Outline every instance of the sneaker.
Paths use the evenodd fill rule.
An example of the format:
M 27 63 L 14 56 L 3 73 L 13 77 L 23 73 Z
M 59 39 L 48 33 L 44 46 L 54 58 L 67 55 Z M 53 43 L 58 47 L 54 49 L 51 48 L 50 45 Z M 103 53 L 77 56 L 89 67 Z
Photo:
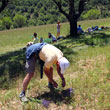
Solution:
M 19 96 L 20 100 L 23 102 L 27 102 L 28 100 L 25 95 L 25 92 L 21 92 Z
M 21 92 L 19 96 L 19 98 L 21 98 L 25 96 L 25 93 Z
M 54 89 L 54 87 L 52 83 L 48 83 L 48 88 L 50 89 Z
M 28 102 L 28 98 L 27 100 L 26 96 L 24 96 L 19 99 L 23 102 Z

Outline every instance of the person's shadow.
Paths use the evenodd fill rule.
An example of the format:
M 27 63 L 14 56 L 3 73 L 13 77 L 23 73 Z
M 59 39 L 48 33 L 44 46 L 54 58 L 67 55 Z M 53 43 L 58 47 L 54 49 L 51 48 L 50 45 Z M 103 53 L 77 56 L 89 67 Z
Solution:
M 60 90 L 62 91 L 58 90 L 51 90 L 48 92 L 43 93 L 42 95 L 42 93 L 38 96 L 32 98 L 40 100 L 44 99 L 51 102 L 56 104 L 63 103 L 68 104 L 74 101 L 74 90 L 75 89 L 69 88 L 65 90 Z

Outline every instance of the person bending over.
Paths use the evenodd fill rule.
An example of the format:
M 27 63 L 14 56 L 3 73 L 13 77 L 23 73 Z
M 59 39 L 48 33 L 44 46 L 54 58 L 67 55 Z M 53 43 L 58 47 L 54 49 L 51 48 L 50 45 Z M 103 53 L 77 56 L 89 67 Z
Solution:
M 66 84 L 65 79 L 63 75 L 65 71 L 69 66 L 70 63 L 69 62 L 63 55 L 63 53 L 59 49 L 54 46 L 50 44 L 44 43 L 40 43 L 34 44 L 30 43 L 27 45 L 26 54 L 26 66 L 25 64 L 27 74 L 26 75 L 23 81 L 23 87 L 22 91 L 19 96 L 21 98 L 25 96 L 26 90 L 29 83 L 34 74 L 35 68 L 35 64 L 37 59 L 40 59 L 43 63 L 44 61 L 44 72 L 48 79 L 48 87 L 51 89 L 55 87 L 56 89 L 58 86 L 57 82 L 53 79 L 53 66 L 55 63 L 57 68 L 57 72 L 60 77 L 62 81 L 62 87 L 65 87 Z

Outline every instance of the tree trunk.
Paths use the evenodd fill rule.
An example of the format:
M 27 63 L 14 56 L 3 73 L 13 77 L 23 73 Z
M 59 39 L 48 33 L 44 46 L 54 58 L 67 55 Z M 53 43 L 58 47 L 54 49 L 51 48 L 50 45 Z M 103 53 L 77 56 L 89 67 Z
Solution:
M 70 36 L 75 37 L 77 37 L 77 20 L 75 19 L 71 19 L 69 20 L 70 26 Z
M 0 0 L 2 3 L 2 5 L 0 7 L 0 14 L 8 4 L 9 0 Z

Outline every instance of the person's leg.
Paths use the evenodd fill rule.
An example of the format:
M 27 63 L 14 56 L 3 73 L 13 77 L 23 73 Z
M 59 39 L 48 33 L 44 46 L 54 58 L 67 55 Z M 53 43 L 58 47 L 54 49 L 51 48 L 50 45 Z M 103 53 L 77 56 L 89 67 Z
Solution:
M 53 75 L 53 69 L 54 68 L 50 67 L 50 69 L 49 69 L 45 67 L 44 66 L 44 71 L 48 79 L 48 82 L 52 83 Z
M 59 36 L 59 32 L 57 32 L 57 39 Z
M 35 73 L 28 73 L 25 77 L 23 81 L 23 86 L 22 84 L 23 88 L 22 91 L 19 96 L 21 99 L 24 95 L 25 97 L 25 92 L 30 81 L 34 74 Z
M 26 75 L 23 81 L 23 86 L 22 84 L 23 88 L 22 91 L 19 96 L 20 98 L 24 96 L 25 96 L 25 92 L 30 81 L 34 74 L 35 68 L 36 57 L 34 55 L 32 58 L 26 61 L 26 66 L 25 64 L 27 74 Z
M 49 83 L 54 85 L 54 87 L 55 87 L 59 86 L 57 84 L 53 79 L 53 68 L 51 66 L 50 69 L 49 69 L 45 67 L 44 66 L 44 71 L 48 79 L 48 81 Z
M 23 81 L 23 91 L 26 91 L 28 85 L 30 81 L 34 74 L 35 73 L 28 73 L 25 77 Z
M 60 35 L 60 29 L 58 29 L 57 32 L 57 39 Z
M 56 37 L 58 38 L 60 34 L 59 33 L 59 29 L 57 29 L 57 36 Z

